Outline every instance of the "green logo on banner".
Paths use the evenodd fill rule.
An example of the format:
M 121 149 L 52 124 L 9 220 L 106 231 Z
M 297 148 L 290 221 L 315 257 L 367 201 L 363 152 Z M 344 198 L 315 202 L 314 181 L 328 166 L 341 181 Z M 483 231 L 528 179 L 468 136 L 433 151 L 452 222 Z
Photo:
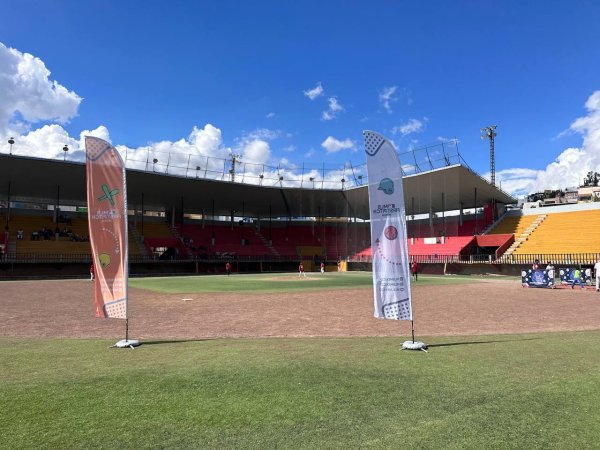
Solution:
M 385 178 L 380 181 L 379 185 L 378 190 L 382 190 L 385 194 L 389 195 L 393 194 L 394 190 L 394 184 L 392 180 L 388 178 Z
M 119 189 L 117 188 L 110 190 L 107 184 L 102 184 L 101 188 L 104 194 L 104 195 L 98 198 L 99 201 L 106 200 L 110 202 L 111 206 L 115 205 L 113 197 L 118 194 L 120 193 Z

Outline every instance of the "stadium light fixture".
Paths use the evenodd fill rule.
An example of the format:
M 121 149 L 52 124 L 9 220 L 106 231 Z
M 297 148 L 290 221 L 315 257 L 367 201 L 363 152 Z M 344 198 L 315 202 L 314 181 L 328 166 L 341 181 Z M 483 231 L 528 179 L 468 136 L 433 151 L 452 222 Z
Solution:
M 490 143 L 490 181 L 492 185 L 495 185 L 495 166 L 494 143 L 494 139 L 498 133 L 494 132 L 498 125 L 490 125 L 492 126 L 485 127 L 480 129 L 481 133 L 482 133 L 481 138 L 482 140 L 489 139 Z
M 13 137 L 10 137 L 8 140 L 8 144 L 10 145 L 10 149 L 9 152 L 11 156 L 12 154 L 12 147 L 14 143 L 15 142 Z
M 63 150 L 64 154 L 63 162 L 64 161 L 66 160 L 66 156 L 69 149 L 67 144 L 65 144 L 62 150 Z
M 315 179 L 314 177 L 310 177 L 309 180 L 312 182 L 313 186 L 313 190 L 314 188 L 314 183 Z
M 342 186 L 342 190 L 344 190 L 344 185 L 346 181 L 345 178 L 342 178 L 341 180 Z
M 156 158 L 154 158 L 153 161 L 153 173 L 155 170 L 155 166 L 157 162 L 158 164 L 158 159 Z
M 201 171 L 201 167 L 200 166 L 196 166 L 196 178 L 198 178 L 198 173 L 200 169 Z

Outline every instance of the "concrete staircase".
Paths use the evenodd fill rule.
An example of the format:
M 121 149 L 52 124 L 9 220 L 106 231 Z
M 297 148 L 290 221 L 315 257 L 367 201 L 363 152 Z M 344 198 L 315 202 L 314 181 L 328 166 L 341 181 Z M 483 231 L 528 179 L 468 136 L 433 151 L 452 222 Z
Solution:
M 6 256 L 11 255 L 11 257 L 15 257 L 16 255 L 16 241 L 14 240 L 9 240 L 5 248 L 5 254 L 8 255 Z
M 502 257 L 504 259 L 509 258 L 517 249 L 522 243 L 526 241 L 529 237 L 539 226 L 546 218 L 548 216 L 545 214 L 540 214 L 536 218 L 522 233 L 515 237 L 515 241 L 504 253 Z
M 254 235 L 267 247 L 273 256 L 281 256 L 280 254 L 272 245 L 260 232 L 257 228 L 253 228 Z
M 133 239 L 137 246 L 139 254 L 147 258 L 149 255 L 145 245 L 144 244 L 142 238 L 137 229 L 136 225 L 132 223 L 128 223 L 128 231 L 130 235 Z

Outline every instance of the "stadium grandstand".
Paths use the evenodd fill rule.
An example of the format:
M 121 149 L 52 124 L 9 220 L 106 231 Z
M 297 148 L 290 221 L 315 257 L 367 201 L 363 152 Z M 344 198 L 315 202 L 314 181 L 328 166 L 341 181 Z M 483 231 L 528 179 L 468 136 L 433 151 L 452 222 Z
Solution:
M 347 270 L 368 268 L 371 260 L 368 193 L 365 167 L 346 167 L 332 171 L 303 169 L 294 173 L 280 168 L 256 167 L 229 160 L 195 162 L 190 156 L 182 166 L 174 161 L 157 167 L 157 156 L 148 154 L 147 161 L 127 161 L 127 179 L 129 222 L 129 254 L 132 274 L 171 273 L 216 273 L 224 271 L 224 261 L 231 261 L 239 272 L 293 270 L 301 259 L 309 271 L 324 261 L 329 270 L 337 270 L 338 262 Z M 456 151 L 450 156 L 447 143 L 441 152 L 431 148 L 419 149 L 400 156 L 411 163 L 403 165 L 408 247 L 410 258 L 430 267 L 482 264 L 504 266 L 527 264 L 536 259 L 586 265 L 597 257 L 600 214 L 594 203 L 578 204 L 505 212 L 507 206 L 518 201 L 471 170 Z M 87 226 L 85 164 L 81 162 L 52 160 L 0 154 L 0 214 L 4 222 L 4 232 L 0 238 L 0 277 L 65 276 L 86 271 L 91 260 Z M 582 236 L 566 242 L 563 237 L 576 227 Z M 442 154 L 437 160 L 429 155 Z

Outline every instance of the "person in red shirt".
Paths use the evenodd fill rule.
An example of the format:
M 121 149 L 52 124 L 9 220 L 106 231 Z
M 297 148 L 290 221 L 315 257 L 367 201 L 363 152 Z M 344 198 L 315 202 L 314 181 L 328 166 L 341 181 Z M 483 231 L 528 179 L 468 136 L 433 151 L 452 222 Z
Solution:
M 325 271 L 325 263 L 323 262 L 322 261 L 320 265 L 321 273 L 324 273 Z
M 418 281 L 418 266 L 417 262 L 413 260 L 413 261 L 411 264 L 411 271 L 413 276 L 413 280 L 416 281 Z
M 304 266 L 302 262 L 300 262 L 299 267 L 299 274 L 300 278 L 302 276 L 306 277 Z
M 227 262 L 225 266 L 227 275 L 229 276 L 231 273 L 231 266 L 230 262 Z

